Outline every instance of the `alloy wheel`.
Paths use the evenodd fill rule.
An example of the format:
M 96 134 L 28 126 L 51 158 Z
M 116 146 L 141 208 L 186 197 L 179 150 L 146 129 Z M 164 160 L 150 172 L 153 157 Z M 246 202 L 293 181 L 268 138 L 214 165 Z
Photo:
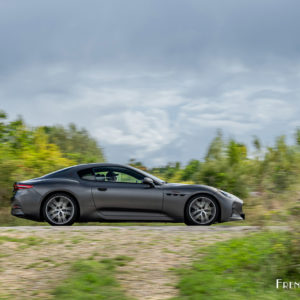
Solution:
M 189 208 L 189 215 L 190 217 L 195 223 L 203 225 L 210 223 L 215 217 L 216 213 L 216 204 L 210 198 L 204 197 L 200 197 L 196 198 L 190 203 Z
M 47 205 L 46 203 L 45 211 L 47 216 L 50 221 L 57 225 L 63 225 L 67 223 L 72 219 L 74 215 L 74 210 L 75 212 L 73 201 L 69 198 L 65 196 L 61 195 L 57 196 L 54 196 L 48 200 Z

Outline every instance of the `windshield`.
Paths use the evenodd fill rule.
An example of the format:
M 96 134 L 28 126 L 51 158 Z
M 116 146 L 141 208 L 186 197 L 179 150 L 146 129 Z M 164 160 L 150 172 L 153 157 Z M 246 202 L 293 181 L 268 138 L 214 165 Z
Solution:
M 166 182 L 161 179 L 157 177 L 146 172 L 131 166 L 127 166 L 129 167 L 144 175 L 146 177 L 148 177 L 152 179 L 160 184 L 164 184 Z

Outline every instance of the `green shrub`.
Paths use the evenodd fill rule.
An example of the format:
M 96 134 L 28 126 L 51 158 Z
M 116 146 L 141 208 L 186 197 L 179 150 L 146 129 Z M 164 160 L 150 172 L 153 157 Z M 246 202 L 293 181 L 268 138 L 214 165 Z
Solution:
M 290 233 L 282 231 L 283 232 L 266 232 L 254 234 L 246 237 L 233 239 L 229 241 L 217 243 L 201 251 L 202 257 L 194 262 L 191 269 L 179 270 L 180 280 L 178 286 L 180 293 L 179 299 L 267 299 L 299 299 L 300 293 L 300 289 L 288 290 L 280 289 L 276 289 L 276 279 L 280 277 L 284 281 L 299 281 L 300 275 L 294 260 L 296 255 L 299 259 L 299 252 L 294 254 L 291 242 L 292 237 Z

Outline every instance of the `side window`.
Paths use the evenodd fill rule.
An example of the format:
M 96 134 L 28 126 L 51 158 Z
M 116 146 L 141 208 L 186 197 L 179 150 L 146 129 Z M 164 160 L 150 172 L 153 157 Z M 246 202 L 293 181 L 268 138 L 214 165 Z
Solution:
M 95 168 L 94 171 L 95 177 L 97 181 L 113 182 L 132 183 L 142 183 L 144 178 L 144 176 L 129 169 L 115 167 L 112 167 L 108 168 Z
M 86 170 L 82 170 L 78 172 L 79 177 L 84 180 L 95 181 L 96 179 L 95 175 L 94 174 L 92 169 L 84 169 Z
M 125 172 L 116 172 L 118 173 L 117 182 L 132 183 L 142 183 L 143 179 L 143 177 L 140 177 L 135 174 L 129 174 Z
M 106 175 L 108 171 L 104 169 L 100 169 L 96 168 L 98 169 L 94 169 L 94 173 L 97 181 L 109 181 L 107 180 L 106 179 Z

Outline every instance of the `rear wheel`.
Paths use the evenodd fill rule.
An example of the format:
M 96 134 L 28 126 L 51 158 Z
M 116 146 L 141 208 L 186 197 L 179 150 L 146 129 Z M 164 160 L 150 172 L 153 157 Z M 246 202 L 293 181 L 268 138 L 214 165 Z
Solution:
M 218 218 L 220 212 L 218 204 L 216 200 L 212 197 L 208 195 L 198 195 L 191 198 L 187 204 L 185 210 L 185 223 L 188 225 L 210 225 L 216 222 Z
M 45 202 L 43 206 L 43 216 L 46 221 L 50 224 L 56 226 L 64 226 L 71 225 L 75 222 L 77 215 L 78 210 L 77 205 L 74 199 L 70 195 L 63 193 L 57 193 L 50 196 Z

